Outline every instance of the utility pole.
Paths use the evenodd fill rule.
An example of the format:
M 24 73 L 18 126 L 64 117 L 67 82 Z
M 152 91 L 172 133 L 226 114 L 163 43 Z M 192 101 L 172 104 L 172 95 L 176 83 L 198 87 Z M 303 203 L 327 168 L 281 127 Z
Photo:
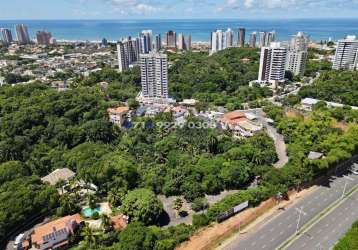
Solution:
M 299 230 L 299 226 L 302 214 L 303 215 L 308 215 L 303 211 L 303 207 L 299 208 L 295 208 L 298 213 L 298 217 L 296 229 L 296 234 L 298 234 Z
M 343 176 L 345 179 L 345 183 L 342 195 L 341 199 L 342 198 L 343 199 L 345 195 L 347 186 L 348 185 L 348 181 L 355 181 L 353 179 L 347 176 Z

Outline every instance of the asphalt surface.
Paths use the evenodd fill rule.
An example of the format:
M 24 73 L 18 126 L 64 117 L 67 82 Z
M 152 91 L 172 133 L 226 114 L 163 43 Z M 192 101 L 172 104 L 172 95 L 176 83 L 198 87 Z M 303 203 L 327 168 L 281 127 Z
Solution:
M 353 222 L 358 219 L 358 191 L 355 191 L 352 196 L 345 199 L 344 202 L 337 207 L 311 228 L 306 232 L 302 234 L 299 238 L 286 248 L 288 250 L 322 250 L 331 249 L 335 244 L 351 227 Z
M 264 112 L 260 108 L 256 109 L 253 109 L 245 110 L 242 112 L 251 113 L 252 113 L 256 115 L 258 120 L 267 130 L 268 135 L 273 139 L 277 155 L 279 160 L 273 165 L 277 168 L 281 168 L 282 167 L 288 162 L 289 158 L 287 154 L 286 146 L 283 135 L 282 135 L 278 133 L 276 128 L 268 124 L 268 123 L 265 116 L 264 118 Z
M 358 184 L 358 176 L 348 173 L 344 173 L 354 180 L 348 181 L 342 176 L 336 177 L 332 177 L 329 183 L 324 186 L 318 186 L 316 189 L 296 203 L 286 209 L 281 211 L 265 221 L 251 232 L 247 232 L 246 234 L 236 235 L 222 249 L 231 250 L 274 250 L 296 233 L 298 217 L 299 214 L 296 209 L 302 209 L 306 214 L 301 216 L 299 227 L 299 229 L 318 214 L 323 211 L 333 203 L 341 198 L 346 181 L 347 181 L 346 192 L 348 192 Z M 349 213 L 343 213 L 341 220 L 346 220 L 346 217 L 349 216 L 348 221 L 351 217 L 355 217 Z M 350 221 L 351 225 L 356 218 Z M 313 250 L 316 248 L 308 248 Z M 343 231 L 343 225 L 341 231 Z

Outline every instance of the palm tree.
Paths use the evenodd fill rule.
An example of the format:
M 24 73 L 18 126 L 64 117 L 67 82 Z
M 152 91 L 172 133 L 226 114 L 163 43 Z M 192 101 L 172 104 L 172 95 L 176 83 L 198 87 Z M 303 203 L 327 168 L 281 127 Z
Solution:
M 104 214 L 102 214 L 101 217 L 101 225 L 104 230 L 108 230 L 106 229 L 110 228 L 111 224 L 111 221 L 108 215 Z
M 56 187 L 61 189 L 61 194 L 64 194 L 64 186 L 66 185 L 66 181 L 62 179 L 61 179 L 56 183 L 55 187 L 56 185 Z
M 92 209 L 96 208 L 97 204 L 96 202 L 96 198 L 93 194 L 89 193 L 87 196 L 87 205 Z
M 121 199 L 120 195 L 116 194 L 115 191 L 112 190 L 108 192 L 108 201 L 112 207 L 116 207 L 120 205 L 121 205 Z
M 82 235 L 84 243 L 87 247 L 88 246 L 92 247 L 97 245 L 97 241 L 96 237 L 93 232 L 91 228 L 90 228 L 88 223 L 87 222 L 85 226 L 82 230 L 81 237 Z

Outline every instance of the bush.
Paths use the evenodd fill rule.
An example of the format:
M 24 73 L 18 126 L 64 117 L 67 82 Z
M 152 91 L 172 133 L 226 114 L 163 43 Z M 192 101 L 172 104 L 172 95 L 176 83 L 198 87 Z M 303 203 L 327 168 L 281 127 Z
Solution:
M 201 228 L 199 227 L 207 226 L 210 222 L 210 220 L 206 214 L 197 214 L 193 215 L 193 226 L 196 228 Z
M 253 197 L 246 191 L 240 191 L 240 192 L 230 195 L 221 200 L 220 202 L 216 203 L 208 209 L 207 215 L 211 221 L 212 221 L 216 220 L 217 216 L 229 210 L 233 207 L 240 204 L 240 203 L 253 200 Z
M 208 208 L 209 206 L 209 204 L 206 198 L 197 198 L 195 199 L 194 199 L 191 205 L 191 207 L 195 212 L 199 212 L 200 211 Z
M 98 220 L 99 218 L 99 214 L 97 211 L 93 213 L 91 217 L 93 220 Z

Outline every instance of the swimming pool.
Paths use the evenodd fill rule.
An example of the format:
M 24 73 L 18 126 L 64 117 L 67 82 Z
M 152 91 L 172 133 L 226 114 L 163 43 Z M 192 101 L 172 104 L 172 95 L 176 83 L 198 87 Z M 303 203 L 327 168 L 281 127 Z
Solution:
M 92 217 L 92 215 L 96 212 L 98 212 L 100 215 L 101 211 L 101 208 L 99 207 L 92 209 L 88 207 L 89 208 L 85 208 L 82 210 L 82 214 L 86 217 L 88 218 Z

